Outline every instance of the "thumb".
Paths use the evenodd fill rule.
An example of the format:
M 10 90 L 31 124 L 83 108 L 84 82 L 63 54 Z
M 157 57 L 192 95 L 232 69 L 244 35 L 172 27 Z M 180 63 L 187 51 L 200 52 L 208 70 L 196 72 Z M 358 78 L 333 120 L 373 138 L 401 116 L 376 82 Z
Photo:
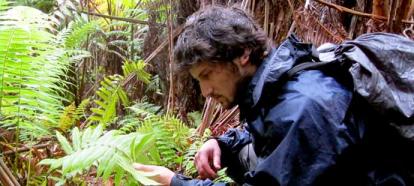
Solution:
M 222 169 L 221 168 L 221 153 L 220 149 L 215 149 L 213 152 L 213 163 L 216 170 Z

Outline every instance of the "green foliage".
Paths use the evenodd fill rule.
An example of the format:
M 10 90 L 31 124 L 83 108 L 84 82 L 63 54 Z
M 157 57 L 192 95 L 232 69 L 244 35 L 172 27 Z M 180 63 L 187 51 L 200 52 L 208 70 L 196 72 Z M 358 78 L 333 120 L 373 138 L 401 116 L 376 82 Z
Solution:
M 195 126 L 195 128 L 199 126 L 202 121 L 202 113 L 198 111 L 196 111 L 188 113 L 188 117 L 190 121 L 190 123 L 194 128 Z
M 136 130 L 136 131 L 144 133 L 152 132 L 153 136 L 155 139 L 155 148 L 151 149 L 155 157 L 160 157 L 153 160 L 155 161 L 150 161 L 150 164 L 163 165 L 171 168 L 175 168 L 181 165 L 184 157 L 182 156 L 189 146 L 187 139 L 189 135 L 190 129 L 180 120 L 171 116 L 156 114 L 159 109 L 159 107 L 143 102 L 145 103 L 138 103 L 128 108 L 132 112 L 130 115 L 137 119 L 128 119 L 129 122 L 124 124 L 120 131 L 127 132 Z M 140 162 L 146 162 L 148 161 L 142 158 Z
M 53 8 L 55 0 L 16 0 L 16 3 L 24 6 L 28 6 L 36 8 L 42 10 L 42 11 L 47 13 L 48 12 Z
M 144 38 L 143 35 L 147 30 L 147 26 L 131 24 L 126 22 L 118 21 L 112 21 L 108 26 L 107 31 L 103 32 L 105 36 L 106 40 L 101 45 L 105 45 L 105 49 L 109 52 L 114 53 L 121 57 L 121 58 L 125 60 L 127 59 L 135 61 L 142 57 L 135 55 L 141 53 L 140 49 L 143 43 Z M 116 50 L 108 49 L 116 47 Z
M 0 0 L 0 15 L 2 10 L 3 11 L 9 8 L 9 7 L 11 3 L 11 2 L 4 0 Z
M 20 137 L 24 140 L 28 140 L 33 137 L 36 138 L 49 134 L 49 129 L 57 124 L 61 112 L 63 108 L 62 101 L 68 101 L 58 93 L 67 92 L 64 87 L 67 82 L 60 80 L 64 76 L 70 61 L 62 61 L 64 53 L 62 48 L 54 46 L 55 36 L 47 31 L 50 27 L 47 15 L 35 9 L 27 7 L 14 7 L 2 13 L 0 19 L 7 20 L 0 22 L 0 113 L 4 118 L 0 118 L 0 123 L 2 127 L 21 129 Z
M 89 124 L 96 122 L 106 125 L 111 123 L 116 119 L 117 115 L 116 110 L 119 100 L 125 108 L 129 105 L 129 100 L 125 91 L 124 92 L 123 83 L 126 78 L 133 75 L 139 80 L 145 83 L 148 83 L 151 77 L 150 74 L 145 71 L 145 64 L 142 60 L 137 62 L 125 62 L 122 68 L 125 76 L 117 75 L 110 76 L 106 78 L 101 82 L 101 86 L 96 93 L 98 96 L 100 98 L 94 101 L 98 106 L 97 108 L 92 108 L 93 115 L 87 119 Z
M 142 156 L 149 157 L 150 153 L 149 150 L 153 142 L 153 138 L 151 134 L 136 133 L 132 133 L 124 135 L 120 135 L 119 131 L 114 130 L 103 133 L 103 125 L 99 125 L 95 128 L 90 127 L 81 132 L 77 128 L 73 128 L 71 138 L 72 144 L 58 132 L 56 134 L 58 140 L 67 156 L 57 159 L 47 159 L 43 160 L 38 164 L 45 165 L 50 165 L 50 170 L 61 168 L 62 175 L 67 179 L 83 173 L 92 167 L 96 167 L 97 173 L 96 171 L 97 177 L 101 177 L 105 180 L 109 179 L 111 175 L 115 175 L 116 185 L 124 185 L 123 180 L 128 180 L 133 179 L 145 185 L 157 185 L 157 183 L 147 178 L 149 175 L 145 173 L 134 170 L 132 166 L 133 162 L 136 162 Z
M 84 119 L 82 118 L 86 118 L 86 108 L 90 103 L 90 99 L 88 98 L 89 99 L 85 99 L 81 101 L 81 102 L 76 109 L 74 115 L 77 120 Z
M 99 99 L 94 101 L 99 107 L 97 108 L 92 108 L 93 115 L 88 118 L 89 123 L 96 122 L 102 124 L 107 125 L 115 120 L 117 115 L 116 113 L 116 109 L 119 99 L 124 106 L 128 106 L 129 102 L 128 98 L 125 92 L 122 87 L 122 83 L 123 77 L 119 75 L 114 75 L 104 79 L 101 83 L 101 87 L 99 89 L 96 93 L 99 97 Z
M 74 102 L 71 104 L 65 107 L 61 116 L 57 127 L 63 131 L 65 131 L 71 128 L 79 121 L 83 118 L 87 118 L 85 116 L 85 111 L 86 107 L 90 102 L 90 100 L 89 99 L 85 99 L 80 103 L 78 107 L 76 107 Z
M 151 74 L 145 71 L 145 67 L 146 65 L 143 60 L 138 60 L 140 61 L 134 62 L 126 61 L 122 67 L 123 72 L 124 76 L 135 75 L 136 79 L 143 82 L 147 84 L 150 83 L 151 78 Z
M 226 173 L 227 169 L 228 168 L 224 168 L 220 170 L 217 173 L 217 179 L 216 177 L 213 181 L 215 182 L 228 183 L 234 183 L 234 179 L 233 181 L 230 177 L 228 177 Z
M 159 76 L 160 75 L 154 75 L 151 79 L 148 85 L 147 84 L 146 92 L 152 92 L 159 95 L 163 95 L 162 90 L 161 92 L 162 86 L 161 88 L 162 84 L 161 80 Z
M 100 29 L 99 25 L 97 21 L 92 21 L 88 22 L 81 19 L 78 19 L 80 20 L 70 22 L 68 26 L 60 31 L 58 35 L 59 41 L 65 48 L 71 48 L 71 49 L 80 47 L 86 41 L 88 36 L 96 32 Z
M 192 142 L 190 146 L 187 150 L 184 155 L 184 163 L 183 161 L 184 174 L 191 177 L 196 177 L 197 175 L 197 171 L 194 163 L 195 157 L 196 154 L 198 150 L 211 134 L 211 131 L 208 129 L 206 129 L 203 135 L 204 136 L 198 136 L 194 129 L 191 134 L 192 134 L 189 138 L 191 142 Z
M 69 129 L 74 125 L 76 120 L 74 115 L 76 108 L 74 101 L 73 103 L 65 107 L 61 116 L 58 123 L 58 128 L 64 131 L 68 130 Z
M 203 135 L 204 136 L 198 136 L 194 129 L 191 134 L 192 134 L 189 138 L 191 142 L 190 146 L 186 151 L 184 155 L 184 160 L 183 164 L 184 174 L 191 177 L 197 177 L 197 170 L 194 163 L 195 157 L 196 154 L 199 149 L 208 139 L 212 134 L 210 130 L 206 129 Z M 217 172 L 218 177 L 212 181 L 216 182 L 229 183 L 234 183 L 234 182 L 231 178 L 227 176 L 226 172 L 227 168 L 223 168 Z
M 170 168 L 174 168 L 182 164 L 183 157 L 179 155 L 183 154 L 188 147 L 188 143 L 187 138 L 189 133 L 189 129 L 183 122 L 178 119 L 171 116 L 163 116 L 161 117 L 152 117 L 148 118 L 142 122 L 142 125 L 138 129 L 139 132 L 147 132 L 152 131 L 155 138 L 156 149 L 160 157 L 159 162 L 156 162 L 157 165 L 161 165 L 166 166 Z

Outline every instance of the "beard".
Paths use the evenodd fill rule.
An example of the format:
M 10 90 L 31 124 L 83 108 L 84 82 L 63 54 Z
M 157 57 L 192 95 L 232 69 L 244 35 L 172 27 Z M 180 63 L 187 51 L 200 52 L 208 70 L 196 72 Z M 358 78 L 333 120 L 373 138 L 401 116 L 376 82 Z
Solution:
M 249 100 L 246 100 L 247 96 L 251 90 L 249 90 L 249 86 L 252 79 L 252 76 L 247 76 L 249 77 L 245 77 L 238 81 L 236 85 L 236 91 L 235 96 L 233 101 L 229 103 L 228 108 L 231 108 L 237 105 L 240 105 L 244 103 Z

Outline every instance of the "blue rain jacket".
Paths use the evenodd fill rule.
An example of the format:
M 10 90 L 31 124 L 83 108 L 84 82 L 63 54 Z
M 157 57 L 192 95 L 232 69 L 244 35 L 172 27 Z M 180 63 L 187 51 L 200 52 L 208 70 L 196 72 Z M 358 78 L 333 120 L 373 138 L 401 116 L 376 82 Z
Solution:
M 279 185 L 286 186 L 329 185 L 414 185 L 410 171 L 414 166 L 410 159 L 414 159 L 412 144 L 401 137 L 396 130 L 383 122 L 382 118 L 357 96 L 352 93 L 352 82 L 342 81 L 342 75 L 332 70 L 309 70 L 301 72 L 288 79 L 284 74 L 296 64 L 312 60 L 312 45 L 299 42 L 293 35 L 286 40 L 266 58 L 249 82 L 238 90 L 237 98 L 240 109 L 240 119 L 248 124 L 246 130 L 232 129 L 218 139 L 222 154 L 222 166 L 233 167 L 231 159 L 235 159 L 239 151 L 247 144 L 252 142 L 254 150 L 258 157 L 256 170 L 245 173 L 240 184 L 247 185 Z M 214 185 L 226 185 L 222 183 L 214 183 L 210 180 L 191 179 L 177 174 L 172 181 L 171 186 L 180 186 L 197 185 L 201 186 Z

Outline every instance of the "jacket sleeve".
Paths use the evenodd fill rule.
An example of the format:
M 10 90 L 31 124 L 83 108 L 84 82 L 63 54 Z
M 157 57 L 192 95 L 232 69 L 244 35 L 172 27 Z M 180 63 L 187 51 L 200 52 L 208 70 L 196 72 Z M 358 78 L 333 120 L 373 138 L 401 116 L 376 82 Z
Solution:
M 171 184 L 169 185 L 174 186 L 224 186 L 227 184 L 223 183 L 215 183 L 212 181 L 208 179 L 204 180 L 197 179 L 193 179 L 182 175 L 180 174 L 176 174 L 172 179 Z
M 246 183 L 252 185 L 292 185 L 299 186 L 314 185 L 327 170 L 334 165 L 339 155 L 358 139 L 358 132 L 354 132 L 349 129 L 348 125 L 343 122 L 352 97 L 351 92 L 347 90 L 331 78 L 326 78 L 318 71 L 310 71 L 303 74 L 296 80 L 287 84 L 284 89 L 285 94 L 279 96 L 280 102 L 271 108 L 261 117 L 257 117 L 259 121 L 254 122 L 250 129 L 252 133 L 261 134 L 254 138 L 258 144 L 260 149 L 256 149 L 260 160 L 255 170 L 250 172 L 245 175 Z M 265 149 L 261 153 L 261 149 Z
M 221 156 L 222 162 L 225 166 L 226 164 L 226 159 L 230 158 L 234 158 L 234 156 L 237 156 L 241 149 L 246 145 L 252 142 L 250 133 L 247 130 L 243 129 L 234 128 L 230 129 L 224 134 L 216 138 L 219 144 L 220 148 L 222 152 L 222 158 Z

